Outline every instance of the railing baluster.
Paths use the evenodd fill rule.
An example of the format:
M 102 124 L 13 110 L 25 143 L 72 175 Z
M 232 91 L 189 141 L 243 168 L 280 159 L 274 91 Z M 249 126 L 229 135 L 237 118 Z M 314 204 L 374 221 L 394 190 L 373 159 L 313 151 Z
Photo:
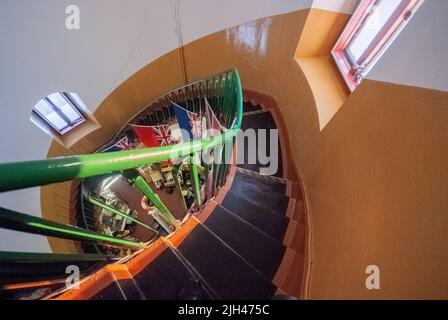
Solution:
M 193 189 L 196 201 L 197 207 L 199 208 L 202 203 L 200 187 L 199 176 L 197 166 L 197 162 L 196 157 L 194 154 L 190 157 L 189 161 L 190 161 L 189 167 L 190 165 L 190 175 Z
M 88 201 L 93 204 L 114 214 L 117 215 L 121 216 L 122 218 L 130 220 L 158 234 L 158 231 L 154 229 L 146 224 L 127 214 L 102 202 L 101 200 L 95 197 L 91 194 L 89 194 L 88 197 Z
M 85 241 L 102 242 L 118 246 L 122 246 L 136 249 L 144 247 L 143 243 L 121 239 L 101 234 L 77 227 L 63 224 L 32 216 L 15 211 L 0 207 L 0 228 L 4 228 L 19 231 L 67 239 L 81 241 Z
M 177 190 L 179 195 L 181 198 L 181 202 L 183 207 L 186 212 L 188 209 L 187 205 L 185 201 L 185 197 L 183 195 L 182 190 L 183 192 L 182 187 L 180 183 L 178 175 L 179 175 L 179 171 L 181 167 L 181 164 L 175 164 L 173 168 L 173 177 L 175 184 Z
M 142 177 L 138 175 L 131 180 L 132 185 L 136 186 L 158 210 L 160 213 L 160 215 L 156 213 L 154 217 L 160 225 L 161 224 L 164 228 L 164 229 L 170 232 L 174 231 L 181 223 L 176 219 L 174 217 L 169 210 L 165 205 L 160 199 L 158 195 L 154 193 L 152 189 L 148 184 Z

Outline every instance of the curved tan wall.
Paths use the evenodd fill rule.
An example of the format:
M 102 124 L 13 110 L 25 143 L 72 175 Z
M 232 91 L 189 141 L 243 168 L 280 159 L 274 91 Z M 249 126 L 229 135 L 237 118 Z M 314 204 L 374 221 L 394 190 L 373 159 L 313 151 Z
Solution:
M 367 80 L 343 103 L 330 121 L 320 130 L 319 120 L 312 92 L 304 74 L 293 57 L 310 10 L 305 10 L 259 20 L 222 31 L 193 42 L 184 47 L 185 69 L 190 81 L 236 66 L 240 70 L 243 86 L 273 95 L 280 107 L 288 129 L 295 163 L 305 182 L 311 227 L 310 274 L 307 297 L 312 298 L 448 298 L 448 247 L 446 239 L 448 232 L 448 198 L 445 193 L 448 188 L 448 107 L 448 93 L 444 92 Z M 94 114 L 104 127 L 73 148 L 74 152 L 89 152 L 110 138 L 115 128 L 136 110 L 163 92 L 168 91 L 182 83 L 181 65 L 177 52 L 172 52 L 153 63 L 128 80 L 109 96 Z M 364 286 L 366 265 L 377 264 L 381 270 L 381 290 L 369 291 Z M 63 150 L 53 143 L 48 156 L 61 155 Z M 54 199 L 43 199 L 43 207 Z

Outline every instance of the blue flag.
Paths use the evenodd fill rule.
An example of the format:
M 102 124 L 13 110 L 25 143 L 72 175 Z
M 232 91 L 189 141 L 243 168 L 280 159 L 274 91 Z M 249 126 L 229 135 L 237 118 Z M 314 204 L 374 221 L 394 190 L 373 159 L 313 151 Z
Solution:
M 196 113 L 189 111 L 178 105 L 172 102 L 171 101 L 173 110 L 179 124 L 179 128 L 181 129 L 183 140 L 185 142 L 192 140 L 201 139 L 202 133 L 202 120 L 201 116 Z

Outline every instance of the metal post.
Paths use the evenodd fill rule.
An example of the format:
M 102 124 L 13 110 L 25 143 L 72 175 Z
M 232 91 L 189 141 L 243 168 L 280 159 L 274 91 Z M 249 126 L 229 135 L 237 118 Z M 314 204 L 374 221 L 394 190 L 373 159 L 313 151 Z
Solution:
M 202 203 L 200 188 L 199 176 L 198 173 L 195 155 L 193 154 L 190 158 L 190 165 L 189 163 L 190 169 L 190 173 L 193 190 L 195 195 L 196 201 L 197 206 L 199 207 Z
M 183 195 L 182 191 L 182 187 L 179 180 L 179 170 L 181 170 L 181 164 L 176 164 L 178 165 L 174 165 L 173 170 L 173 177 L 175 182 L 176 188 L 181 198 L 181 202 L 186 212 L 187 210 L 188 212 L 188 208 Z
M 137 249 L 144 247 L 144 243 L 136 242 L 113 237 L 105 235 L 70 225 L 66 225 L 59 223 L 21 213 L 15 211 L 0 207 L 0 228 L 4 228 L 19 231 L 37 234 L 66 239 L 81 241 L 100 242 Z
M 169 232 L 173 232 L 179 225 L 180 227 L 180 222 L 173 216 L 169 210 L 160 199 L 158 195 L 154 193 L 150 186 L 148 184 L 141 176 L 137 176 L 132 180 L 132 184 L 138 188 L 148 199 L 158 210 L 160 212 L 160 216 L 156 214 L 155 219 Z
M 88 201 L 93 204 L 112 213 L 116 215 L 118 215 L 124 218 L 132 221 L 158 234 L 158 231 L 154 229 L 146 224 L 127 214 L 102 202 L 100 199 L 96 198 L 91 194 L 89 194 L 88 197 Z

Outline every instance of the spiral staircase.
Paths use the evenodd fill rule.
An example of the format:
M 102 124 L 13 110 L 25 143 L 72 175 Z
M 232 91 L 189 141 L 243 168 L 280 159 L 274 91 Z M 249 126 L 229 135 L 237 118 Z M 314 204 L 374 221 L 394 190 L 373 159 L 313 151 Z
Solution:
M 303 213 L 297 214 L 303 202 L 298 182 L 284 179 L 289 159 L 284 150 L 278 149 L 279 168 L 274 176 L 261 175 L 258 170 L 263 166 L 260 162 L 236 164 L 236 153 L 248 154 L 248 150 L 238 150 L 236 139 L 239 129 L 277 129 L 277 119 L 268 107 L 244 99 L 238 72 L 230 70 L 174 90 L 146 107 L 118 132 L 116 136 L 95 154 L 18 163 L 0 164 L 0 191 L 14 190 L 76 179 L 82 180 L 78 192 L 78 226 L 64 225 L 0 207 L 0 227 L 13 230 L 78 241 L 82 244 L 82 254 L 49 254 L 6 252 L 0 252 L 0 299 L 164 300 L 267 299 L 282 295 L 299 297 L 302 284 L 305 230 Z M 88 181 L 112 173 L 120 173 L 155 206 L 159 215 L 148 228 L 154 231 L 154 236 L 144 241 L 104 234 L 89 223 L 92 213 L 99 207 L 112 210 L 93 196 Z M 173 102 L 193 112 L 204 113 L 204 96 L 226 129 L 219 135 L 168 146 L 153 148 L 139 148 L 120 152 L 100 153 L 125 135 L 136 140 L 128 124 L 154 125 L 165 123 L 174 116 L 169 104 Z M 185 209 L 181 217 L 175 216 L 161 200 L 153 186 L 146 182 L 135 169 L 143 165 L 158 163 L 172 159 L 173 153 L 183 159 L 190 159 L 189 169 L 194 197 L 193 203 L 184 203 Z M 198 163 L 193 161 L 195 153 L 220 146 L 224 162 L 207 166 L 205 180 L 198 172 Z M 77 265 L 81 272 L 81 281 L 75 289 L 66 286 L 66 268 L 71 265 Z M 212 182 L 213 194 L 205 197 L 200 191 L 204 184 Z M 268 140 L 268 151 L 270 143 L 287 144 Z M 114 214 L 127 215 L 117 210 Z

